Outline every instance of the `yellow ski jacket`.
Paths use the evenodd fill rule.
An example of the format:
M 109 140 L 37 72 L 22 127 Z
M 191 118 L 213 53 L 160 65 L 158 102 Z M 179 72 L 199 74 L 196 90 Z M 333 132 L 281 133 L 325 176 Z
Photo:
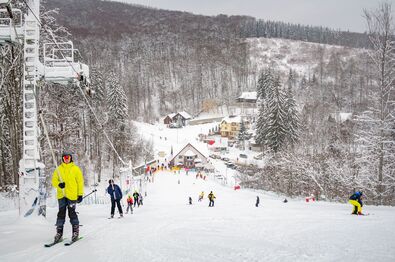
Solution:
M 53 173 L 52 178 L 52 184 L 57 190 L 57 198 L 60 199 L 64 197 L 70 200 L 77 200 L 78 196 L 83 196 L 84 192 L 84 181 L 83 177 L 82 172 L 78 166 L 72 162 L 67 164 L 63 163 L 57 167 Z M 57 185 L 62 182 L 66 183 L 65 184 L 65 188 L 63 190 Z M 60 180 L 59 175 L 61 178 Z

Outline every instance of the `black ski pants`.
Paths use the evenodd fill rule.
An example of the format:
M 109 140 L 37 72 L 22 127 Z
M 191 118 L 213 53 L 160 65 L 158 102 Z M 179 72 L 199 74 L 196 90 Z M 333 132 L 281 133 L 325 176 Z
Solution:
M 115 199 L 117 200 L 111 199 L 111 214 L 113 217 L 115 210 L 115 204 L 116 204 L 120 215 L 123 214 L 122 208 L 120 203 L 120 199 Z
M 66 213 L 66 209 L 68 210 L 68 214 L 70 219 L 70 223 L 73 225 L 79 225 L 79 221 L 78 216 L 76 212 L 76 207 L 77 201 L 75 200 L 73 201 L 66 198 L 60 198 L 62 199 L 58 199 L 59 209 L 57 216 L 56 226 L 63 227 L 65 222 Z
M 214 200 L 210 199 L 209 202 L 210 200 L 209 204 L 209 207 L 213 207 L 214 205 Z

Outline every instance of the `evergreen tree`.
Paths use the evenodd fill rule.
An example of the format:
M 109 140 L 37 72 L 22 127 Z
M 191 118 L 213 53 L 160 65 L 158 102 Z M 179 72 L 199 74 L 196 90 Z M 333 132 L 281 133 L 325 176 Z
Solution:
M 268 95 L 272 93 L 273 87 L 273 80 L 274 78 L 270 69 L 266 69 L 261 75 L 258 81 L 257 90 L 257 97 L 261 99 L 261 100 L 256 128 L 256 136 L 255 140 L 257 144 L 264 145 L 266 144 L 266 131 L 265 127 L 266 123 L 266 110 L 267 99 Z
M 95 67 L 94 66 L 91 70 L 90 76 L 91 80 L 91 86 L 94 91 L 93 102 L 94 103 L 96 107 L 103 104 L 105 102 L 106 94 L 105 86 L 102 72 Z
M 281 87 L 281 83 L 279 77 L 276 77 L 273 83 L 273 90 L 267 93 L 267 107 L 264 111 L 264 116 L 265 122 L 263 126 L 263 132 L 265 139 L 265 144 L 275 152 L 277 152 L 284 147 L 287 137 L 287 127 L 286 123 L 287 117 L 285 105 L 285 95 Z
M 124 157 L 130 149 L 132 141 L 131 134 L 131 128 L 128 121 L 128 113 L 127 98 L 125 93 L 123 89 L 120 85 L 116 74 L 112 72 L 109 77 L 109 82 L 107 86 L 107 105 L 109 113 L 109 117 L 108 126 L 112 139 L 115 148 L 119 155 Z M 117 154 L 113 151 L 113 175 L 119 172 L 119 158 Z
M 270 88 L 273 84 L 273 79 L 272 70 L 269 68 L 262 72 L 258 80 L 257 91 L 257 98 L 259 98 L 263 100 L 266 98 L 268 88 Z
M 244 121 L 241 121 L 240 125 L 240 129 L 238 135 L 238 140 L 242 143 L 243 147 L 243 151 L 245 148 L 245 141 L 248 137 L 248 135 L 247 130 L 245 126 Z
M 119 83 L 118 78 L 114 72 L 112 72 L 109 78 L 109 82 L 107 86 L 107 103 L 109 111 L 109 116 L 111 121 L 115 123 L 117 128 L 118 128 L 125 124 L 128 117 L 128 111 L 127 98 L 125 92 Z
M 290 72 L 288 80 L 288 86 L 286 94 L 286 101 L 285 105 L 286 115 L 286 121 L 285 121 L 287 133 L 287 138 L 288 144 L 292 146 L 297 142 L 299 135 L 298 130 L 299 132 L 300 123 L 298 113 L 296 107 L 296 102 L 293 95 L 293 86 L 294 84 L 293 73 L 291 69 Z
M 255 140 L 256 144 L 263 145 L 261 146 L 265 145 L 266 141 L 266 136 L 264 127 L 265 125 L 266 120 L 265 115 L 265 109 L 263 100 L 260 104 L 260 108 L 259 109 L 257 122 L 256 127 L 256 133 Z

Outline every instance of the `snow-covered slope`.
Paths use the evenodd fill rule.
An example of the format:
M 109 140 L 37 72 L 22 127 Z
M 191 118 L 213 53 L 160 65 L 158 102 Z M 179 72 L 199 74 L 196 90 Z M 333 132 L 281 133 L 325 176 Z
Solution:
M 302 76 L 305 74 L 307 76 L 312 75 L 322 56 L 323 61 L 327 63 L 330 57 L 333 52 L 338 52 L 343 60 L 347 60 L 352 58 L 356 58 L 362 54 L 364 50 L 360 49 L 338 46 L 313 43 L 293 40 L 266 38 L 249 38 L 248 40 L 251 68 L 257 68 L 257 72 L 262 69 L 267 67 L 270 65 L 284 74 L 284 76 L 288 74 L 291 68 L 297 73 Z
M 121 219 L 108 220 L 110 207 L 105 205 L 80 206 L 78 209 L 80 216 L 82 240 L 69 248 L 61 244 L 50 248 L 44 248 L 43 244 L 50 241 L 54 234 L 54 223 L 56 219 L 56 209 L 49 209 L 48 222 L 37 219 L 18 219 L 15 212 L 0 212 L 0 261 L 141 261 L 308 261 L 394 261 L 395 257 L 394 223 L 395 209 L 390 207 L 364 207 L 364 211 L 372 214 L 368 216 L 350 216 L 351 205 L 320 202 L 316 203 L 306 203 L 300 200 L 291 200 L 285 205 L 280 198 L 267 194 L 248 191 L 235 191 L 210 181 L 196 180 L 193 174 L 186 176 L 183 171 L 179 176 L 168 172 L 157 173 L 153 184 L 149 184 L 148 193 L 143 207 L 136 208 L 134 214 Z M 212 190 L 217 196 L 215 207 L 209 209 L 207 197 L 203 202 L 197 202 L 198 193 L 203 190 L 207 194 Z M 261 199 L 261 206 L 257 208 L 254 205 L 257 194 Z M 67 222 L 65 236 L 70 237 L 71 229 Z M 189 195 L 193 198 L 193 205 L 187 205 Z

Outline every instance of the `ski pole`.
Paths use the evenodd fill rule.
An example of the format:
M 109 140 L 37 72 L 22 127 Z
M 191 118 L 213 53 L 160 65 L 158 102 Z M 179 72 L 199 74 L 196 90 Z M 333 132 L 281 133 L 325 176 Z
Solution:
M 84 199 L 90 195 L 97 191 L 97 189 L 94 189 L 93 191 L 83 197 L 82 199 Z

